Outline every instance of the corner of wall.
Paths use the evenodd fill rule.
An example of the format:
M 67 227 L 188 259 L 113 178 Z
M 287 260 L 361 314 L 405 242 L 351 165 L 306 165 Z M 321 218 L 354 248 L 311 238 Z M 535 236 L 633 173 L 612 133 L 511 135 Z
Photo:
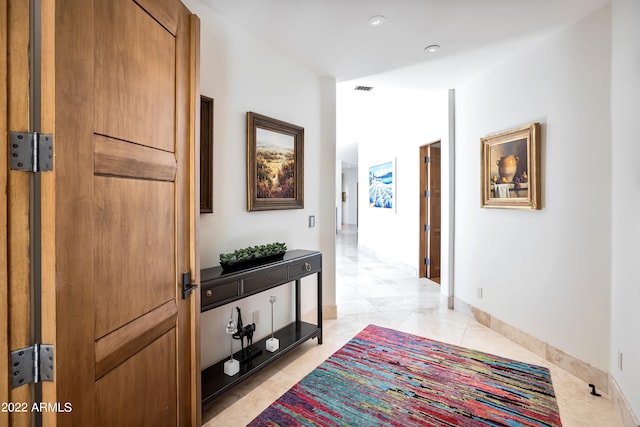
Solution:
M 614 377 L 610 374 L 609 379 L 609 395 L 614 402 L 614 406 L 618 409 L 622 419 L 624 427 L 640 427 L 640 421 L 633 411 L 630 404 L 622 392 Z

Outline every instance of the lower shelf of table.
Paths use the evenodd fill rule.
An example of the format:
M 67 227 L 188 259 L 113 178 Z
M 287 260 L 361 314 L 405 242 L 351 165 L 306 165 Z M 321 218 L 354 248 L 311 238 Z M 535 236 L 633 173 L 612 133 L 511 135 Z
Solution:
M 270 338 L 270 335 L 254 343 L 253 347 L 263 351 L 250 360 L 240 364 L 240 372 L 233 376 L 229 376 L 224 373 L 224 364 L 229 358 L 223 360 L 203 370 L 201 374 L 202 386 L 202 406 L 208 404 L 261 369 L 304 342 L 318 336 L 320 345 L 322 330 L 316 325 L 304 322 L 294 322 L 273 333 L 279 341 L 279 349 L 273 353 L 266 351 L 266 340 Z M 235 360 L 241 360 L 240 351 L 233 354 Z

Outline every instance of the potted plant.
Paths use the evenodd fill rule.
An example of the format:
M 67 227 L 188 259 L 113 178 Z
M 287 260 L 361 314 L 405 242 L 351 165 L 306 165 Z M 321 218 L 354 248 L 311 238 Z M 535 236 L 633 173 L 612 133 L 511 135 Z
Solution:
M 271 244 L 253 246 L 235 250 L 234 252 L 220 254 L 220 263 L 224 270 L 236 270 L 262 264 L 283 258 L 287 248 L 285 243 L 276 242 Z

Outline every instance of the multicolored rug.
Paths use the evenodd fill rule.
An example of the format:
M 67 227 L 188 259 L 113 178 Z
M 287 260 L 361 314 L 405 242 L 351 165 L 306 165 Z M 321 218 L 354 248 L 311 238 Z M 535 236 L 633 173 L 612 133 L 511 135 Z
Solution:
M 370 325 L 283 395 L 248 425 L 253 426 L 424 426 L 562 426 L 549 371 L 542 367 L 420 337 L 390 329 Z

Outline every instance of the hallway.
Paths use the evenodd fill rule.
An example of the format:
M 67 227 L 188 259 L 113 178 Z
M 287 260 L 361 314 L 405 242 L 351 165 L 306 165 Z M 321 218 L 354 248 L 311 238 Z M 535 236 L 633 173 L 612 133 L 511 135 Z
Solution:
M 324 344 L 318 346 L 315 340 L 307 342 L 203 410 L 203 424 L 209 427 L 217 426 L 236 427 L 246 425 L 266 407 L 370 323 L 519 360 L 544 366 L 550 369 L 564 427 L 622 427 L 622 422 L 612 403 L 606 396 L 593 397 L 587 384 L 504 337 L 480 324 L 465 314 L 447 309 L 445 302 L 441 299 L 438 285 L 426 279 L 418 279 L 383 263 L 357 247 L 357 233 L 351 229 L 345 229 L 336 236 L 336 290 L 339 319 L 325 321 L 323 334 Z
M 468 318 L 446 309 L 446 302 L 441 298 L 439 285 L 424 278 L 419 279 L 380 261 L 357 247 L 357 230 L 345 227 L 336 237 L 336 295 L 339 321 L 348 321 L 365 325 L 371 323 L 419 334 L 421 332 L 428 333 L 431 338 L 446 341 L 448 337 L 462 338 L 454 331 L 463 332 Z

